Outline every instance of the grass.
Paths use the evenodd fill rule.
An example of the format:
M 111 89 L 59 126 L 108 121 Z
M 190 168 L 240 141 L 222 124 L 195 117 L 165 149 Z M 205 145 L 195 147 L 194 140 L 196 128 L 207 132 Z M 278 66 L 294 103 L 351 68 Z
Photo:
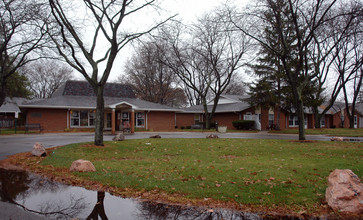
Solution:
M 338 128 L 332 129 L 322 128 L 320 129 L 307 129 L 305 130 L 307 135 L 325 135 L 336 136 L 355 137 L 363 137 L 363 128 L 350 129 L 348 128 Z M 298 134 L 298 129 L 283 129 L 285 130 L 275 131 L 277 130 L 270 131 L 270 133 L 274 133 L 293 134 Z
M 15 133 L 15 129 L 1 129 L 0 131 L 0 135 L 5 135 L 18 134 L 33 133 L 37 132 L 35 131 L 31 131 L 25 132 L 25 130 L 23 130 L 17 129 Z
M 259 205 L 271 207 L 276 206 L 316 211 L 323 201 L 327 184 L 327 176 L 335 169 L 350 169 L 361 178 L 363 177 L 363 144 L 359 143 L 337 142 L 321 142 L 303 143 L 284 140 L 214 139 L 147 139 L 143 140 L 128 140 L 121 142 L 107 142 L 105 147 L 96 147 L 90 144 L 73 144 L 58 148 L 41 162 L 42 166 L 56 170 L 57 168 L 68 169 L 73 161 L 80 158 L 90 160 L 95 166 L 98 172 L 90 173 L 74 173 L 77 177 L 101 183 L 108 186 L 120 188 L 130 188 L 140 191 L 160 190 L 169 194 L 178 193 L 189 199 L 200 198 L 211 198 L 219 201 L 232 202 L 240 204 Z

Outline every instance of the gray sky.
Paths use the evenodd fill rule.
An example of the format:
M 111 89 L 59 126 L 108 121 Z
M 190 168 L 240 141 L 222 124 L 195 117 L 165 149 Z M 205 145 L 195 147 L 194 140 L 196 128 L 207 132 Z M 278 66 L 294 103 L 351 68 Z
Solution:
M 162 0 L 161 7 L 167 14 L 171 15 L 178 14 L 178 18 L 183 20 L 184 23 L 191 23 L 204 13 L 210 11 L 226 2 L 226 0 Z M 115 62 L 110 76 L 108 80 L 110 82 L 116 80 L 118 76 L 124 72 L 124 66 L 126 62 L 132 54 L 133 50 L 130 46 L 122 49 Z M 132 25 L 137 25 L 150 23 L 151 19 L 152 20 L 158 21 L 158 15 L 152 14 L 142 12 L 145 13 L 138 17 L 138 20 L 134 19 L 131 21 Z M 77 79 L 85 80 L 81 74 L 74 72 Z M 125 25 L 130 25 L 130 23 L 125 23 Z M 243 2 L 243 0 L 240 1 Z

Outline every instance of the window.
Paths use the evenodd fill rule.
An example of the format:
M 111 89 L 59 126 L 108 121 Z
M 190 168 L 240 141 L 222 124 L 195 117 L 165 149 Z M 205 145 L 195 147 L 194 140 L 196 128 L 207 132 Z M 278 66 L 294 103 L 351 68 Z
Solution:
M 194 124 L 199 124 L 200 120 L 200 115 L 198 114 L 194 114 Z
M 136 115 L 136 127 L 144 127 L 145 125 L 145 113 L 143 112 L 137 112 Z
M 31 112 L 30 115 L 31 117 L 36 118 L 41 118 L 42 117 L 42 113 L 40 112 Z
M 271 125 L 275 124 L 274 123 L 274 114 L 269 114 L 269 120 L 268 124 Z
M 322 117 L 320 121 L 320 123 L 321 127 L 325 127 L 325 117 Z
M 71 126 L 79 126 L 79 111 L 73 111 L 71 114 Z
M 83 110 L 79 111 L 71 111 L 71 127 L 87 127 L 94 126 L 95 118 L 95 111 L 93 110 Z
M 122 112 L 122 124 L 124 124 L 124 122 L 129 122 L 129 112 Z
M 80 126 L 84 126 L 82 127 L 88 126 L 88 111 L 80 111 Z
M 95 111 L 93 110 L 94 111 L 90 111 L 89 114 L 89 126 L 94 126 L 95 124 Z
M 293 115 L 289 115 L 289 126 L 291 127 L 295 127 L 299 125 L 298 118 L 298 117 Z

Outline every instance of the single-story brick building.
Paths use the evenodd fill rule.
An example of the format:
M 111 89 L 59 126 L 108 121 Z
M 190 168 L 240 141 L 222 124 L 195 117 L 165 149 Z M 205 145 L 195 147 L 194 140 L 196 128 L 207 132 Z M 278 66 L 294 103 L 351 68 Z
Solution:
M 51 98 L 32 101 L 20 105 L 27 116 L 26 120 L 28 124 L 39 123 L 45 131 L 63 131 L 66 129 L 93 129 L 95 124 L 96 97 L 92 88 L 88 82 L 84 81 L 67 81 L 55 92 Z M 105 113 L 105 122 L 104 126 L 105 130 L 112 130 L 113 134 L 114 132 L 128 126 L 133 133 L 135 129 L 161 130 L 169 131 L 175 129 L 175 112 L 178 110 L 167 106 L 141 100 L 135 98 L 135 94 L 130 86 L 116 83 L 106 83 L 104 91 Z
M 104 126 L 105 130 L 111 130 L 113 134 L 118 130 L 129 127 L 131 131 L 138 130 L 165 131 L 172 131 L 178 128 L 191 126 L 205 121 L 205 117 L 204 110 L 202 105 L 193 106 L 188 108 L 178 109 L 167 106 L 145 101 L 136 98 L 131 86 L 113 83 L 107 83 L 104 90 L 105 112 L 105 122 Z M 96 97 L 91 86 L 85 81 L 66 81 L 54 94 L 51 98 L 30 101 L 19 105 L 20 108 L 25 115 L 27 124 L 39 123 L 45 132 L 54 131 L 63 131 L 67 129 L 94 129 L 96 105 Z M 251 106 L 245 101 L 246 96 L 234 95 L 225 95 L 221 96 L 212 121 L 217 122 L 219 126 L 227 126 L 228 129 L 235 129 L 231 123 L 236 120 L 254 120 L 258 122 L 262 130 L 266 130 L 272 127 L 279 121 L 279 127 L 282 129 L 297 129 L 299 123 L 296 115 L 281 109 L 279 112 L 277 109 Z M 321 127 L 349 127 L 345 109 L 344 105 L 337 103 L 328 112 L 321 121 Z M 305 110 L 305 128 L 313 128 L 315 124 L 312 111 L 307 108 Z M 361 127 L 359 125 L 362 120 L 362 115 L 357 107 L 355 118 L 356 127 Z M 212 101 L 208 106 L 209 112 L 212 107 Z M 324 108 L 322 105 L 320 111 Z
M 282 109 L 278 110 L 273 108 L 264 108 L 251 106 L 244 100 L 248 97 L 239 95 L 231 95 L 225 94 L 221 96 L 212 121 L 217 122 L 219 126 L 227 126 L 227 129 L 235 129 L 232 124 L 232 121 L 237 120 L 254 120 L 259 122 L 262 130 L 266 130 L 272 127 L 279 122 L 280 129 L 297 129 L 299 124 L 297 116 Z M 337 103 L 325 114 L 320 123 L 322 128 L 341 127 L 349 128 L 349 121 L 343 119 L 348 119 L 345 107 L 342 103 Z M 185 127 L 205 121 L 204 113 L 204 109 L 202 105 L 196 105 L 179 112 L 176 115 L 176 125 L 179 127 Z M 305 108 L 305 128 L 314 128 L 315 125 L 315 121 L 313 113 L 311 109 Z M 355 116 L 355 127 L 363 127 L 358 125 L 363 116 L 360 112 L 359 104 Z M 210 102 L 208 106 L 208 111 L 211 111 L 213 102 Z M 319 111 L 322 113 L 324 106 L 320 106 Z

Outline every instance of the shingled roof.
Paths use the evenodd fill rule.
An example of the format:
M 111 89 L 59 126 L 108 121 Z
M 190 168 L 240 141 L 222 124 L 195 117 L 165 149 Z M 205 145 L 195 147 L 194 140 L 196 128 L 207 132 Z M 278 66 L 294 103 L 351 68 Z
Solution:
M 54 93 L 52 97 L 67 96 L 96 96 L 96 95 L 91 86 L 87 81 L 78 81 L 70 80 L 66 82 Z M 108 97 L 129 98 L 134 98 L 136 97 L 134 92 L 133 91 L 131 86 L 122 84 L 114 83 L 106 83 L 104 89 L 104 97 Z

